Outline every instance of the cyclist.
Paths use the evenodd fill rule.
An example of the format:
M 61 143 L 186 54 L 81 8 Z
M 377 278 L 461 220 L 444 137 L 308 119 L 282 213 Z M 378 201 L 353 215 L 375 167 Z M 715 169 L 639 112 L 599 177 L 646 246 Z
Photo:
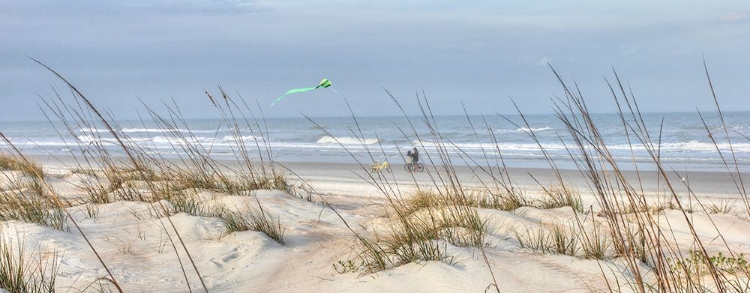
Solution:
M 411 157 L 411 163 L 412 165 L 416 165 L 418 163 L 419 157 L 419 153 L 416 147 L 413 147 L 413 149 L 407 152 L 407 156 L 410 157 Z

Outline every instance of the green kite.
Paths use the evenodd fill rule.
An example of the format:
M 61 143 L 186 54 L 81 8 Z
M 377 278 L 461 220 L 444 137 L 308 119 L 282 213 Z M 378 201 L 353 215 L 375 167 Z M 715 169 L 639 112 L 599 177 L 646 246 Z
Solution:
M 320 88 L 327 88 L 331 86 L 331 82 L 327 79 L 323 79 L 320 83 L 320 84 L 314 87 L 301 88 L 295 89 L 290 90 L 280 97 L 275 100 L 271 105 L 272 106 L 279 101 L 285 98 L 286 96 L 291 94 L 304 92 Z

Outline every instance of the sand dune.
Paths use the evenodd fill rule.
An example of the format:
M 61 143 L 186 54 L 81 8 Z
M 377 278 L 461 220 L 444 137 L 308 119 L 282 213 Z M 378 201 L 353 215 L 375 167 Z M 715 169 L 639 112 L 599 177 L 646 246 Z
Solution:
M 456 246 L 446 241 L 437 240 L 447 253 L 444 261 L 416 261 L 372 273 L 362 270 L 344 272 L 344 264 L 351 260 L 355 268 L 359 263 L 360 244 L 346 224 L 359 232 L 372 235 L 392 217 L 383 194 L 361 166 L 349 164 L 286 164 L 288 177 L 293 184 L 308 183 L 314 191 L 311 202 L 281 191 L 259 190 L 243 196 L 205 190 L 190 191 L 206 206 L 223 206 L 240 211 L 257 209 L 256 197 L 268 214 L 278 219 L 284 230 L 284 244 L 278 243 L 261 232 L 251 231 L 227 233 L 221 218 L 177 213 L 169 216 L 174 229 L 161 212 L 160 204 L 167 207 L 173 204 L 167 201 L 155 202 L 118 201 L 106 204 L 76 203 L 75 199 L 85 198 L 85 192 L 81 185 L 90 175 L 74 174 L 64 164 L 48 161 L 45 165 L 51 186 L 64 198 L 74 203 L 68 210 L 96 249 L 125 292 L 199 292 L 205 289 L 211 292 L 477 292 L 494 291 L 493 272 L 501 292 L 582 292 L 633 289 L 627 268 L 618 257 L 608 257 L 603 260 L 541 252 L 520 245 L 517 235 L 549 229 L 555 225 L 575 226 L 576 214 L 571 207 L 544 209 L 533 207 L 522 207 L 512 211 L 479 208 L 479 215 L 488 222 L 488 232 L 484 240 L 485 261 L 479 248 Z M 49 227 L 17 221 L 2 222 L 2 239 L 10 243 L 22 243 L 27 253 L 35 252 L 48 260 L 57 252 L 59 264 L 55 287 L 61 292 L 97 291 L 96 280 L 108 275 L 80 234 L 67 219 L 66 230 L 60 231 Z M 750 253 L 750 222 L 742 202 L 729 184 L 731 178 L 711 173 L 696 173 L 689 176 L 702 201 L 723 201 L 734 208 L 729 213 L 711 214 L 698 210 L 688 216 L 700 239 L 712 252 Z M 696 247 L 682 212 L 666 209 L 653 215 L 683 253 Z M 396 166 L 394 174 L 381 174 L 407 198 L 417 189 L 434 187 L 434 171 L 410 175 Z M 599 215 L 596 198 L 588 192 L 584 182 L 575 171 L 563 174 L 581 193 L 586 212 L 577 214 L 589 228 L 603 224 L 605 219 Z M 533 172 L 540 182 L 553 182 L 548 170 L 510 169 L 518 188 L 532 196 L 541 189 L 528 175 Z M 456 171 L 468 187 L 478 185 L 483 181 L 466 166 Z M 176 240 L 176 231 L 183 240 L 205 284 L 204 288 Z M 657 200 L 663 191 L 657 182 L 649 181 L 645 175 L 642 180 Z M 323 199 L 336 209 L 338 215 L 322 204 Z M 604 276 L 622 282 L 608 284 Z

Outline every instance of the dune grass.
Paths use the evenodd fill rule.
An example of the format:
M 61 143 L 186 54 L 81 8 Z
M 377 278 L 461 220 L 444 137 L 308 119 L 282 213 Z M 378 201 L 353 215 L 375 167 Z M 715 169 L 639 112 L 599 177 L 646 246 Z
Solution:
M 278 243 L 284 246 L 284 241 L 283 237 L 284 233 L 284 228 L 281 224 L 278 218 L 274 218 L 265 211 L 261 210 L 257 210 L 239 211 L 230 209 L 224 206 L 220 206 L 212 213 L 221 219 L 228 234 L 245 231 L 260 231 Z
M 40 165 L 25 159 L 21 156 L 18 156 L 7 153 L 0 153 L 0 170 L 16 170 L 27 176 L 34 177 L 43 177 L 44 173 L 42 168 Z
M 15 220 L 38 224 L 60 230 L 66 229 L 66 215 L 62 207 L 58 206 L 49 200 L 36 197 L 28 197 L 20 193 L 4 191 L 0 191 L 0 220 L 4 221 Z
M 48 256 L 43 256 L 36 252 L 26 253 L 23 240 L 14 241 L 5 238 L 4 231 L 0 228 L 0 287 L 11 292 L 27 292 L 31 293 L 52 292 L 56 292 L 55 283 L 56 275 L 59 268 L 59 256 L 56 252 Z
M 0 188 L 0 221 L 15 220 L 39 224 L 60 230 L 65 229 L 65 214 L 62 207 L 56 204 L 52 199 L 48 197 L 49 193 L 44 191 L 44 174 L 42 167 L 19 154 L 15 155 L 9 151 L 0 155 L 0 182 L 4 182 Z

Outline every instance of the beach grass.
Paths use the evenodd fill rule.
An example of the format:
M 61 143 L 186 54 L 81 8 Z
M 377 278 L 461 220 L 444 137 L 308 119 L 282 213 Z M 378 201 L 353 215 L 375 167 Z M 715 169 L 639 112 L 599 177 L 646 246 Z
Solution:
M 20 237 L 16 237 L 16 241 L 10 238 L 7 238 L 4 230 L 0 227 L 0 287 L 11 292 L 27 292 L 31 293 L 52 292 L 56 292 L 55 281 L 59 266 L 59 262 L 60 256 L 56 253 L 49 255 L 41 255 L 32 251 L 28 255 L 25 250 L 25 244 Z
M 22 155 L 14 155 L 9 152 L 0 154 L 0 172 L 2 172 L 0 192 L 0 220 L 18 220 L 42 225 L 61 230 L 65 229 L 65 213 L 44 191 L 44 172 L 39 164 L 32 162 Z

